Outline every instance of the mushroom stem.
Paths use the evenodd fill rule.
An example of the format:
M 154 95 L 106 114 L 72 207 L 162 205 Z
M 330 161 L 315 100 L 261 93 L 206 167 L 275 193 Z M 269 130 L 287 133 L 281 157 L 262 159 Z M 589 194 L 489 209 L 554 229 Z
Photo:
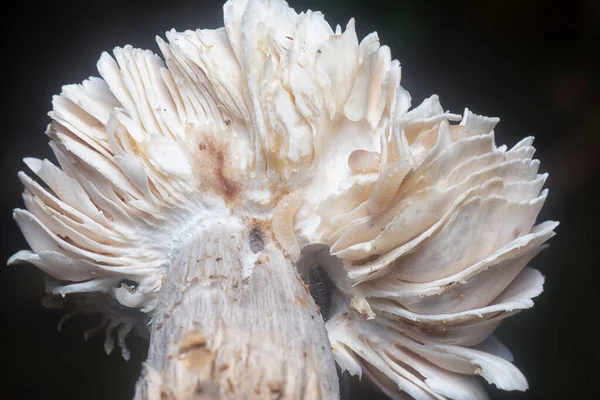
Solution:
M 136 389 L 135 400 L 238 399 L 330 399 L 339 398 L 338 378 L 324 323 L 313 300 L 293 265 L 264 232 L 237 223 L 213 223 L 182 249 L 169 267 L 153 322 L 149 356 Z

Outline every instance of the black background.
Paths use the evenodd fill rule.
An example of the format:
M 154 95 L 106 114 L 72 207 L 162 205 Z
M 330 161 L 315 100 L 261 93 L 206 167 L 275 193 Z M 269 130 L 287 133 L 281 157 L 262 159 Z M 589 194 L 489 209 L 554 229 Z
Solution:
M 599 226 L 597 190 L 600 152 L 600 67 L 595 57 L 600 55 L 600 1 L 472 1 L 458 2 L 398 0 L 392 3 L 376 0 L 291 1 L 298 11 L 309 8 L 323 11 L 330 23 L 344 25 L 351 16 L 356 18 L 359 38 L 376 29 L 403 67 L 402 85 L 411 92 L 414 105 L 434 92 L 440 95 L 444 107 L 460 114 L 465 106 L 480 114 L 502 118 L 496 130 L 497 142 L 512 145 L 522 137 L 534 134 L 542 171 L 550 172 L 550 196 L 539 218 L 561 220 L 557 236 L 551 240 L 551 246 L 531 263 L 546 276 L 545 292 L 536 300 L 536 307 L 511 318 L 499 328 L 498 336 L 516 354 L 516 364 L 529 379 L 530 390 L 524 393 L 505 393 L 490 389 L 493 399 L 596 399 L 600 388 L 599 304 Z M 2 187 L 0 206 L 2 244 L 0 260 L 5 260 L 13 253 L 27 246 L 11 216 L 11 209 L 21 206 L 21 186 L 16 176 L 24 156 L 51 157 L 44 132 L 52 94 L 58 93 L 62 84 L 77 82 L 96 74 L 95 63 L 102 51 L 126 44 L 158 51 L 153 37 L 173 27 L 179 30 L 222 26 L 220 2 L 205 1 L 99 0 L 91 2 L 15 2 L 2 10 L 2 87 L 0 167 Z M 100 336 L 84 343 L 81 331 L 96 322 L 94 317 L 78 317 L 66 324 L 60 334 L 55 329 L 62 312 L 42 309 L 39 301 L 43 288 L 41 274 L 32 267 L 0 268 L 0 360 L 4 369 L 0 376 L 0 399 L 130 399 L 145 351 L 145 343 L 139 339 L 128 339 L 133 351 L 132 361 L 124 362 L 116 350 L 111 356 L 104 355 Z M 373 398 L 365 391 L 355 397 Z

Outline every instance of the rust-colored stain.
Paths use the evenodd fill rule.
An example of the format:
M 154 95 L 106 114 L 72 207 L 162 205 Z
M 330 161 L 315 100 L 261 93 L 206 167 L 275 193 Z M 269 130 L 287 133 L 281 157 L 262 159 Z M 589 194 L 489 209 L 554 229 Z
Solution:
M 181 340 L 178 350 L 178 355 L 179 359 L 186 361 L 191 368 L 204 369 L 208 369 L 212 368 L 212 365 L 216 356 L 207 346 L 207 342 L 205 336 L 197 331 L 184 336 Z
M 225 172 L 226 166 L 225 161 L 225 157 L 222 151 L 216 151 L 216 164 L 217 162 L 215 173 L 225 198 L 231 201 L 236 198 L 240 191 L 240 187 L 233 181 L 229 179 L 225 176 Z
M 299 296 L 295 296 L 296 299 L 301 306 L 301 307 L 305 308 L 308 304 L 307 300 L 304 298 Z
M 232 176 L 235 176 L 235 171 L 232 171 L 231 164 L 228 159 L 227 144 L 216 142 L 213 140 L 205 138 L 203 142 L 198 144 L 199 151 L 195 156 L 195 168 L 199 171 L 202 191 L 210 190 L 215 192 L 226 200 L 231 206 L 235 203 L 241 190 L 240 185 Z
M 248 217 L 244 217 L 245 221 L 247 225 L 250 230 L 255 229 L 261 231 L 263 234 L 270 231 L 271 229 L 271 220 L 269 219 L 260 219 Z
M 179 347 L 179 353 L 181 354 L 195 348 L 201 348 L 207 345 L 206 338 L 200 333 L 190 333 L 182 338 L 181 343 Z
M 307 296 L 311 296 L 310 292 L 309 287 L 300 276 L 301 275 L 296 274 L 296 277 L 299 282 L 302 286 Z
M 271 393 L 271 394 L 275 395 L 277 399 L 281 398 L 283 394 L 283 388 L 284 390 L 283 383 L 280 381 L 272 381 L 267 383 L 267 385 Z

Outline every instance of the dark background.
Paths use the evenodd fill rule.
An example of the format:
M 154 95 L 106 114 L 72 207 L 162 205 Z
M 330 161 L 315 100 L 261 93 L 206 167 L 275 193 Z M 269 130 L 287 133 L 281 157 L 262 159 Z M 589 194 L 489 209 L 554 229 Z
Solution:
M 552 245 L 532 262 L 546 275 L 546 290 L 536 301 L 536 307 L 511 318 L 499 328 L 498 336 L 516 355 L 516 364 L 529 379 L 530 390 L 524 393 L 505 393 L 490 389 L 493 399 L 577 399 L 598 398 L 600 352 L 598 329 L 600 237 L 597 190 L 600 159 L 600 66 L 594 56 L 600 55 L 600 1 L 484 1 L 446 2 L 399 0 L 392 3 L 376 0 L 291 1 L 298 11 L 310 8 L 323 11 L 330 23 L 344 25 L 350 17 L 356 17 L 359 38 L 376 29 L 403 67 L 402 85 L 411 92 L 414 106 L 431 93 L 439 94 L 445 108 L 460 113 L 465 106 L 480 114 L 502 118 L 496 130 L 498 144 L 513 145 L 521 136 L 534 135 L 543 171 L 549 172 L 550 196 L 539 218 L 562 221 Z M 24 156 L 52 157 L 44 133 L 52 94 L 59 93 L 62 84 L 79 82 L 91 75 L 97 75 L 94 64 L 102 51 L 126 44 L 158 51 L 153 38 L 174 26 L 177 30 L 222 26 L 221 2 L 128 0 L 99 0 L 91 2 L 15 2 L 2 10 L 2 87 L 0 169 L 3 186 L 0 207 L 2 244 L 0 262 L 27 245 L 11 217 L 11 209 L 21 206 L 21 186 L 16 176 Z M 43 288 L 41 274 L 31 266 L 0 268 L 0 358 L 4 369 L 0 376 L 0 399 L 130 399 L 145 351 L 145 343 L 140 339 L 128 339 L 133 351 L 132 361 L 124 362 L 118 352 L 105 357 L 100 336 L 84 343 L 81 332 L 96 322 L 94 317 L 78 317 L 66 324 L 61 334 L 55 329 L 62 312 L 42 309 L 39 301 Z M 371 398 L 366 391 L 357 397 Z

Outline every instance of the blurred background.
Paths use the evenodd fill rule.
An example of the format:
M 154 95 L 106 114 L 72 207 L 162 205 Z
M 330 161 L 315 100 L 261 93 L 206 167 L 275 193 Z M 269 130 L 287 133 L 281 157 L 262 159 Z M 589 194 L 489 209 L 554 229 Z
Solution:
M 539 218 L 561 220 L 557 236 L 550 241 L 551 246 L 531 262 L 546 276 L 545 292 L 536 300 L 536 307 L 507 320 L 498 330 L 498 336 L 516 355 L 515 363 L 529 379 L 530 390 L 524 393 L 504 393 L 490 388 L 492 399 L 589 399 L 600 390 L 600 348 L 597 324 L 600 302 L 600 224 L 597 189 L 600 167 L 600 1 L 468 1 L 458 2 L 403 0 L 298 0 L 289 2 L 297 10 L 314 9 L 323 11 L 331 24 L 345 25 L 349 18 L 356 17 L 359 39 L 375 29 L 403 66 L 402 85 L 411 92 L 414 106 L 430 94 L 438 93 L 445 108 L 461 114 L 465 105 L 478 114 L 501 117 L 496 132 L 497 143 L 512 146 L 522 137 L 534 134 L 542 171 L 549 172 L 550 196 Z M 153 38 L 169 29 L 215 28 L 222 25 L 221 1 L 96 0 L 88 3 L 57 0 L 49 2 L 13 2 L 2 14 L 2 122 L 0 170 L 4 186 L 0 197 L 1 239 L 0 263 L 27 246 L 11 216 L 11 209 L 21 206 L 21 186 L 15 174 L 25 167 L 21 160 L 24 156 L 52 157 L 44 133 L 52 95 L 59 93 L 63 84 L 79 82 L 96 73 L 95 64 L 102 51 L 126 44 L 159 51 Z M 56 325 L 63 312 L 43 309 L 39 301 L 43 290 L 42 275 L 31 266 L 0 267 L 0 352 L 5 371 L 0 376 L 0 399 L 130 399 L 147 346 L 141 339 L 129 338 L 133 360 L 124 362 L 117 351 L 106 357 L 100 336 L 85 342 L 82 331 L 97 322 L 95 317 L 76 317 L 57 332 Z M 366 388 L 355 398 L 376 398 Z

